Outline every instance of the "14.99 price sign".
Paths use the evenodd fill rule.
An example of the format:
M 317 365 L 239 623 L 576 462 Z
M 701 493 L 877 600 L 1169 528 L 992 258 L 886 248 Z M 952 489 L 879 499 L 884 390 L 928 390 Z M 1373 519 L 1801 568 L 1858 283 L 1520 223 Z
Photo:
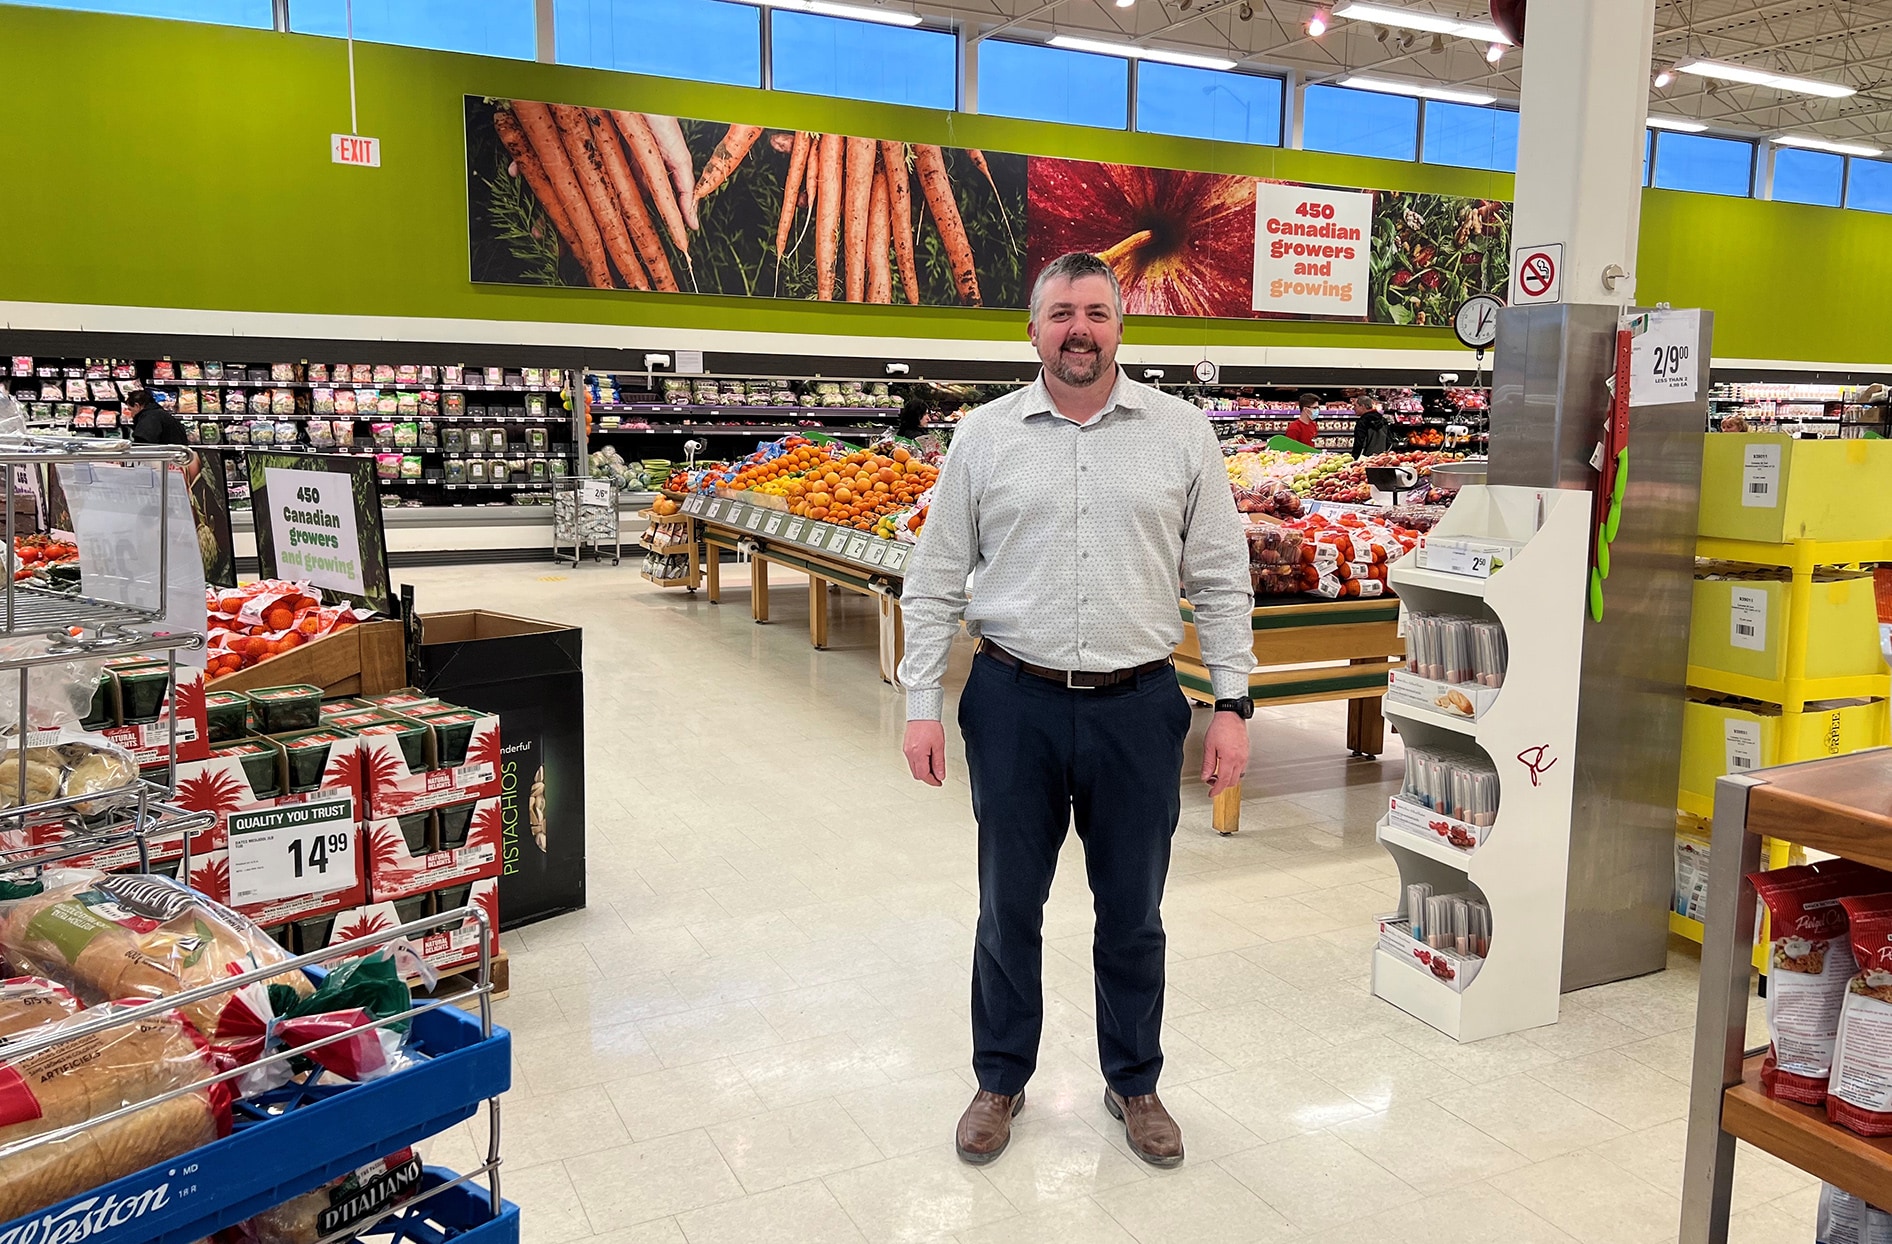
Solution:
M 354 800 L 343 797 L 229 815 L 231 900 L 239 906 L 295 898 L 350 888 L 359 882 L 361 868 L 354 827 Z

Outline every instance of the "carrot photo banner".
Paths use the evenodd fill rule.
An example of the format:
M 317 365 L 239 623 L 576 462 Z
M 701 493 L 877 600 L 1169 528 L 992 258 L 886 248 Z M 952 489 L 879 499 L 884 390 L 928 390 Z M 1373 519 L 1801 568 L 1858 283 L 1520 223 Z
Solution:
M 1129 313 L 1191 317 L 1331 319 L 1443 327 L 1466 295 L 1507 289 L 1511 204 L 1456 196 L 1305 186 L 1256 178 L 1024 155 L 558 104 L 467 96 L 471 279 L 480 282 L 931 306 L 1026 307 L 1032 277 L 1056 255 L 1079 249 L 1104 256 L 1122 281 Z

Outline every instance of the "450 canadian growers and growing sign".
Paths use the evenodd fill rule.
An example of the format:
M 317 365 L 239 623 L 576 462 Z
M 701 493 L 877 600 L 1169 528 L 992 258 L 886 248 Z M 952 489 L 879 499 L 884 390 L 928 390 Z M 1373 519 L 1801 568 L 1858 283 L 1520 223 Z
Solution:
M 473 281 L 899 305 L 1024 307 L 1034 275 L 1049 260 L 1072 249 L 1098 253 L 1117 271 L 1131 314 L 1237 318 L 1314 318 L 1444 327 L 1463 298 L 1482 291 L 1502 295 L 1508 283 L 1510 203 L 1490 199 L 1303 185 L 1246 176 L 1036 156 L 571 105 L 467 96 L 466 105 L 471 274 Z

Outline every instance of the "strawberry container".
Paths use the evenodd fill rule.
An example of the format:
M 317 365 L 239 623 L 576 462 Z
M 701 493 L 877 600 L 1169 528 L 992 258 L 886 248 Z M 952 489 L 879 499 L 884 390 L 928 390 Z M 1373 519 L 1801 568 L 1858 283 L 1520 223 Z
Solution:
M 313 729 L 320 725 L 322 693 L 321 687 L 303 684 L 253 689 L 248 694 L 257 717 L 257 724 L 261 733 L 272 735 Z
M 229 742 L 242 738 L 248 732 L 247 723 L 250 707 L 248 697 L 239 692 L 227 691 L 216 691 L 205 694 L 206 720 L 209 740 L 214 744 Z

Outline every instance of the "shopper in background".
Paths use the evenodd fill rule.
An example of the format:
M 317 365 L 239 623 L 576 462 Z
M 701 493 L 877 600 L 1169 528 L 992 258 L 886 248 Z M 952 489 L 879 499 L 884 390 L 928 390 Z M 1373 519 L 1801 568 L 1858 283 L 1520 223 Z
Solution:
M 916 440 L 925 432 L 924 425 L 925 417 L 929 408 L 926 399 L 917 392 L 913 392 L 904 401 L 896 429 L 896 436 L 910 440 Z
M 1290 439 L 1310 448 L 1315 447 L 1319 430 L 1315 415 L 1321 404 L 1321 399 L 1313 393 L 1303 393 L 1299 398 L 1299 410 L 1297 416 L 1287 427 L 1284 434 Z
M 1254 665 L 1246 543 L 1212 426 L 1193 405 L 1130 380 L 1115 364 L 1122 327 L 1122 292 L 1109 266 L 1079 252 L 1052 261 L 1038 277 L 1030 299 L 1029 335 L 1044 366 L 1036 383 L 974 411 L 960 422 L 903 585 L 906 655 L 899 672 L 909 694 L 905 752 L 914 778 L 937 787 L 947 778 L 941 683 L 961 618 L 980 645 L 959 704 L 978 838 L 980 905 L 972 977 L 973 1066 L 980 1088 L 957 1126 L 956 1151 L 967 1163 L 988 1163 L 1003 1151 L 1035 1066 L 1042 1025 L 1042 918 L 1062 841 L 1074 818 L 1097 914 L 1093 949 L 1098 1037 L 1107 1109 L 1124 1123 L 1130 1148 L 1153 1166 L 1174 1166 L 1184 1159 L 1181 1132 L 1158 1098 L 1166 943 L 1159 910 L 1180 810 L 1179 774 L 1191 713 L 1169 658 L 1182 633 L 1177 582 L 1193 603 L 1203 653 L 1218 697 L 1200 774 L 1215 795 L 1240 781 L 1248 761 L 1248 677 Z
M 1392 425 L 1380 409 L 1378 400 L 1364 393 L 1352 399 L 1356 415 L 1351 452 L 1356 460 L 1391 451 L 1393 444 Z
M 173 414 L 155 402 L 148 391 L 136 388 L 124 396 L 121 418 L 130 420 L 132 442 L 140 444 L 182 445 L 189 443 L 185 425 Z

